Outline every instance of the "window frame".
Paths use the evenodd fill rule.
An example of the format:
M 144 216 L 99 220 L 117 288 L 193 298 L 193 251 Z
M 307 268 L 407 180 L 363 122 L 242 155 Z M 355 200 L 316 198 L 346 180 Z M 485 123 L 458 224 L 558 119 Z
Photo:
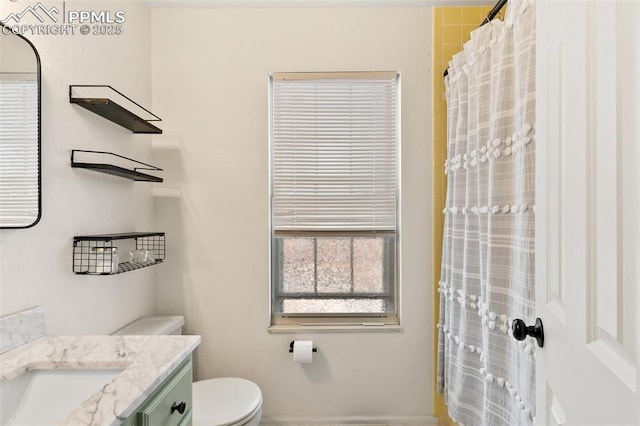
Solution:
M 286 73 L 269 73 L 268 88 L 269 112 L 268 116 L 269 136 L 269 253 L 269 311 L 271 330 L 281 328 L 315 328 L 319 329 L 350 328 L 384 329 L 400 327 L 400 279 L 401 273 L 400 219 L 401 201 L 400 196 L 401 172 L 401 109 L 401 87 L 400 73 L 396 71 L 369 72 L 308 72 Z M 395 229 L 391 231 L 362 230 L 344 231 L 279 231 L 276 237 L 273 222 L 273 204 L 274 152 L 273 113 L 273 87 L 274 77 L 289 79 L 321 79 L 325 78 L 338 79 L 364 78 L 390 74 L 394 75 L 396 88 L 395 104 L 396 108 L 395 166 L 396 170 L 395 185 L 396 194 L 395 221 Z M 390 256 L 383 253 L 383 262 L 387 263 L 393 259 L 392 284 L 392 296 L 393 312 L 379 313 L 281 313 L 274 310 L 275 305 L 274 286 L 280 286 L 278 275 L 282 264 L 281 247 L 277 240 L 288 236 L 313 238 L 338 237 L 356 238 L 366 236 L 393 237 L 393 252 Z M 345 299 L 354 298 L 352 293 L 347 293 Z

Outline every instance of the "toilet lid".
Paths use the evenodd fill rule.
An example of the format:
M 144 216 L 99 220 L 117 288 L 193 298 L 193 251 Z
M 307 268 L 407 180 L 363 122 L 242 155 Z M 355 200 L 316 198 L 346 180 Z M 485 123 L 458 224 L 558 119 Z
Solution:
M 233 425 L 251 417 L 260 407 L 262 402 L 261 389 L 254 383 L 246 379 L 226 377 L 228 378 L 218 378 L 199 381 L 193 383 L 193 400 L 194 426 L 224 426 Z

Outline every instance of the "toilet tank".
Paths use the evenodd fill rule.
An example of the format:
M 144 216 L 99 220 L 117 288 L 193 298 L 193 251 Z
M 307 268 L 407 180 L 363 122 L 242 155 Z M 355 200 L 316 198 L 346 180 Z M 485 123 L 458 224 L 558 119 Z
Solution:
M 142 317 L 126 325 L 113 333 L 113 335 L 178 335 L 182 334 L 182 328 L 185 323 L 183 316 L 148 316 L 146 317 Z

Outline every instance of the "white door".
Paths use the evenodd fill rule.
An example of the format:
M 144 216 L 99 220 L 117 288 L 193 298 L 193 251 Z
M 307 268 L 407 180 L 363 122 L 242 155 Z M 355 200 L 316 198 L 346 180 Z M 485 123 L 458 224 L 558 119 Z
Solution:
M 640 245 L 640 196 L 640 29 L 640 4 L 637 0 L 617 1 L 537 1 L 536 209 L 536 313 L 543 320 L 545 336 L 544 349 L 537 351 L 537 424 L 640 424 L 637 384 L 639 313 Z

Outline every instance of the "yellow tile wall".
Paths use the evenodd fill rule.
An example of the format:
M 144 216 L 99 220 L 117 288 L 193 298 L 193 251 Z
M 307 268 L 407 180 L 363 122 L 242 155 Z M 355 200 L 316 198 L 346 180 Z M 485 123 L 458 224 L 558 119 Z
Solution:
M 454 54 L 462 50 L 464 43 L 470 39 L 470 32 L 478 27 L 492 8 L 493 4 L 485 6 L 443 7 L 433 7 L 433 14 L 433 115 L 433 236 L 434 269 L 433 282 L 434 308 L 434 332 L 437 337 L 437 330 L 435 326 L 439 319 L 439 296 L 437 292 L 442 254 L 442 238 L 444 223 L 442 212 L 445 204 L 447 178 L 444 174 L 444 163 L 447 152 L 446 134 L 447 126 L 445 91 L 443 75 L 449 61 Z M 442 396 L 434 392 L 434 415 L 438 417 L 441 425 L 449 425 L 456 424 L 448 417 L 446 407 Z M 434 344 L 434 360 L 437 360 L 437 340 Z M 434 366 L 434 373 L 438 366 Z

